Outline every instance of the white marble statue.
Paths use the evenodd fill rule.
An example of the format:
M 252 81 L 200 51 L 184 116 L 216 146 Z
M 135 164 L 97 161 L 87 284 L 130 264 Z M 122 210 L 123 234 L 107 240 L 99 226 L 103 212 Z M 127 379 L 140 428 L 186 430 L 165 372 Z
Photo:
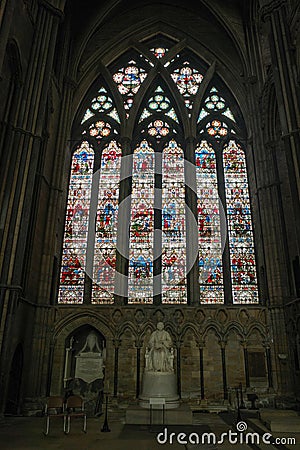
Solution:
M 174 358 L 174 351 L 172 347 L 172 340 L 170 334 L 164 329 L 164 325 L 161 321 L 157 323 L 157 328 L 151 335 L 148 346 L 146 350 L 145 359 L 145 371 L 164 372 L 173 372 L 174 370 L 173 364 Z
M 102 355 L 102 351 L 100 347 L 98 342 L 98 338 L 95 332 L 91 331 L 88 335 L 85 342 L 83 348 L 77 353 L 80 354 L 84 352 L 99 353 Z

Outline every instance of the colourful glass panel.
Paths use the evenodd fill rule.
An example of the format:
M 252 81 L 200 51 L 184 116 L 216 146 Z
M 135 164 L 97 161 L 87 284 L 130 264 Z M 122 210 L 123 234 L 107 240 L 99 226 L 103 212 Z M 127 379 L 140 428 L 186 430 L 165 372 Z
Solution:
M 139 122 L 141 122 L 155 113 L 162 113 L 170 118 L 179 124 L 178 118 L 174 109 L 171 105 L 169 98 L 165 94 L 162 88 L 160 86 L 156 88 L 154 95 L 148 101 L 147 108 L 144 109 L 140 117 Z
M 132 185 L 131 208 L 130 238 L 129 249 L 129 269 L 128 292 L 128 299 L 129 303 L 152 303 L 153 299 L 153 267 L 154 211 L 154 151 L 149 145 L 147 141 L 142 141 L 139 147 L 136 148 L 133 155 L 133 164 Z
M 87 241 L 89 217 L 91 190 L 94 160 L 94 152 L 87 142 L 82 142 L 81 146 L 75 151 L 72 160 L 71 172 L 65 225 L 60 283 L 58 298 L 58 303 L 71 304 L 69 303 L 79 304 L 83 302 L 85 271 Z
M 162 47 L 154 47 L 156 48 L 151 48 L 150 51 L 154 54 L 156 58 L 160 59 L 163 58 L 168 51 L 168 48 Z
M 98 200 L 96 228 L 94 257 L 93 278 L 92 303 L 109 303 L 113 302 L 116 256 L 117 229 L 118 223 L 118 205 L 120 174 L 121 158 L 122 154 L 119 146 L 116 141 L 111 141 L 103 151 L 101 159 L 100 177 L 99 181 Z
M 168 123 L 164 122 L 160 120 L 154 120 L 156 121 L 150 123 L 148 126 L 148 134 L 153 137 L 155 137 L 158 139 L 159 139 L 168 135 L 170 130 Z
M 203 79 L 203 75 L 197 70 L 189 66 L 191 65 L 186 60 L 181 68 L 175 69 L 171 76 L 175 83 L 179 91 L 185 98 L 185 104 L 188 109 L 192 109 L 193 103 L 188 97 L 193 97 L 197 94 L 199 87 Z
M 89 109 L 87 109 L 81 122 L 81 124 L 82 124 L 90 118 L 94 116 L 95 114 Z
M 187 303 L 186 290 L 186 242 L 185 219 L 185 194 L 184 171 L 184 155 L 182 150 L 175 140 L 171 140 L 163 152 L 162 183 L 162 288 L 162 303 Z
M 220 113 L 235 122 L 235 119 L 231 111 L 227 105 L 225 99 L 219 94 L 218 90 L 214 87 L 210 90 L 209 96 L 206 99 L 204 103 L 204 108 L 202 109 L 198 118 L 198 123 L 207 115 L 212 112 L 216 113 L 216 112 Z
M 256 271 L 254 247 L 251 213 L 245 155 L 242 149 L 235 141 L 231 140 L 225 148 L 223 152 L 223 159 L 225 182 L 228 227 L 231 269 L 233 299 L 233 303 L 258 303 L 258 295 Z
M 111 126 L 109 123 L 105 122 L 102 120 L 101 120 L 94 123 L 89 127 L 89 132 L 90 136 L 100 139 L 104 137 L 108 137 L 110 135 L 111 131 Z
M 89 108 L 87 109 L 81 122 L 81 125 L 90 118 L 94 116 L 98 113 L 104 113 L 108 115 L 113 118 L 116 122 L 120 123 L 120 120 L 117 111 L 113 106 L 113 100 L 108 94 L 107 90 L 103 87 L 101 87 L 98 92 L 98 96 L 94 97 Z
M 104 113 L 112 109 L 113 103 L 112 99 L 109 97 L 107 92 L 105 88 L 101 87 L 98 92 L 99 95 L 92 100 L 91 107 L 92 111 L 100 112 Z
M 214 137 L 219 140 L 220 139 L 228 134 L 228 128 L 226 124 L 218 120 L 214 120 L 211 122 L 207 123 L 206 127 L 207 131 L 210 136 Z
M 219 208 L 218 183 L 217 178 L 215 153 L 211 145 L 206 141 L 202 141 L 195 151 L 196 174 L 197 182 L 198 210 L 199 246 L 199 273 L 200 295 L 200 301 L 204 303 L 224 303 L 222 260 L 222 251 Z
M 120 68 L 113 76 L 113 79 L 117 85 L 119 91 L 122 95 L 124 99 L 124 107 L 128 110 L 132 106 L 133 102 L 134 96 L 138 91 L 142 83 L 146 79 L 147 75 L 146 71 L 142 68 L 137 66 L 136 62 L 132 60 L 129 62 L 127 67 Z

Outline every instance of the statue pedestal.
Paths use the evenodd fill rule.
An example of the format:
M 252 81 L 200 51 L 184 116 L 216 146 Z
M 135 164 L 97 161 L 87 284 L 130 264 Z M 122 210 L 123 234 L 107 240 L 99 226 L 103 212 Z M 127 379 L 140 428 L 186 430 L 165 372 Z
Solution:
M 150 398 L 154 398 L 158 399 L 160 398 L 165 399 L 165 409 L 177 408 L 179 405 L 179 397 L 177 393 L 177 382 L 175 374 L 172 372 L 162 372 L 146 371 L 143 376 L 142 389 L 141 394 L 139 398 L 139 403 L 141 407 L 150 409 Z M 155 409 L 158 409 L 158 404 Z

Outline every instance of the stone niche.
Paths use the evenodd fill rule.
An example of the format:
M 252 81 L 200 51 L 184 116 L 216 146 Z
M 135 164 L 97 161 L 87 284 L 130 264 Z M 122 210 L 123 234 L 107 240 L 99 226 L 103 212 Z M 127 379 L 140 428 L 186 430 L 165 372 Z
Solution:
M 105 371 L 106 349 L 106 344 L 104 336 L 91 326 L 87 325 L 79 328 L 66 339 L 65 346 L 65 354 L 64 385 L 65 396 L 73 395 L 79 395 L 84 399 L 86 409 L 89 415 L 98 415 L 102 413 L 103 391 Z

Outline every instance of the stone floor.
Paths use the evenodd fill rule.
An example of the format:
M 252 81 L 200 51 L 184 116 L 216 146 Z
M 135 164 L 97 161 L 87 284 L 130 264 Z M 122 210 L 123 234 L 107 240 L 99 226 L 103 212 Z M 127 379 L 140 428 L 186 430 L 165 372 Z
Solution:
M 287 438 L 291 437 L 296 439 L 296 445 L 287 444 L 287 440 L 283 440 L 284 444 L 268 445 L 261 442 L 257 445 L 251 443 L 247 445 L 243 443 L 231 444 L 226 440 L 222 443 L 208 444 L 207 440 L 202 444 L 193 444 L 196 432 L 200 437 L 205 433 L 215 433 L 218 440 L 222 434 L 231 430 L 235 432 L 234 424 L 237 418 L 231 413 L 194 413 L 193 425 L 169 425 L 167 431 L 167 443 L 158 443 L 157 434 L 165 429 L 156 426 L 151 429 L 145 425 L 126 425 L 122 415 L 111 412 L 108 419 L 110 432 L 100 432 L 103 425 L 103 416 L 99 419 L 89 418 L 86 435 L 81 430 L 81 419 L 73 419 L 69 436 L 63 433 L 61 419 L 52 420 L 49 436 L 45 436 L 43 432 L 45 419 L 37 417 L 6 417 L 0 421 L 0 450 L 41 450 L 45 449 L 54 450 L 153 450 L 161 448 L 177 450 L 207 450 L 231 450 L 235 449 L 240 450 L 248 449 L 261 450 L 270 450 L 277 449 L 281 450 L 294 449 L 300 450 L 300 428 L 298 433 L 273 433 L 274 438 Z M 258 418 L 257 413 L 244 411 L 241 418 L 246 424 L 248 432 L 255 432 L 261 434 L 270 432 Z M 172 432 L 177 437 L 180 432 L 190 437 L 192 443 L 180 444 L 175 438 L 170 442 Z M 160 436 L 161 442 L 165 440 L 166 433 Z M 187 439 L 182 436 L 182 440 Z

